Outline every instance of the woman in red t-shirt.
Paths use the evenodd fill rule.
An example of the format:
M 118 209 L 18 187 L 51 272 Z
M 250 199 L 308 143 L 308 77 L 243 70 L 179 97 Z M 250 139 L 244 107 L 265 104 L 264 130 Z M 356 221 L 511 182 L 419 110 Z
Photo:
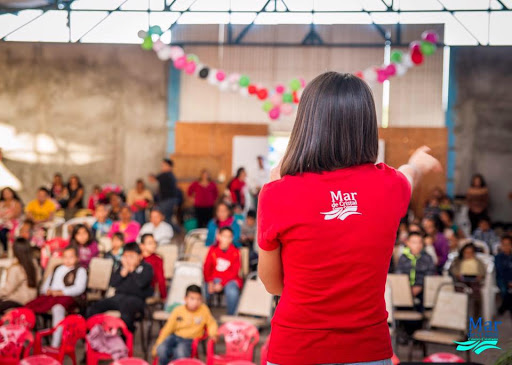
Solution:
M 246 181 L 247 174 L 244 168 L 240 167 L 237 171 L 236 175 L 228 184 L 228 188 L 230 192 L 233 205 L 239 204 L 243 209 L 245 206 L 245 193 L 244 189 L 246 185 L 245 179 Z
M 207 170 L 202 170 L 199 179 L 191 184 L 188 189 L 188 196 L 193 197 L 195 214 L 199 228 L 203 228 L 207 226 L 209 220 L 212 218 L 215 204 L 218 196 L 218 190 L 216 184 L 212 180 Z
M 418 181 L 422 173 L 440 168 L 439 162 L 427 153 L 428 147 L 422 147 L 413 154 L 408 164 L 396 170 L 382 163 L 375 165 L 378 151 L 378 129 L 374 101 L 370 88 L 364 81 L 352 75 L 329 72 L 316 77 L 304 90 L 287 150 L 279 167 L 272 172 L 271 182 L 265 185 L 260 193 L 258 212 L 259 274 L 269 293 L 282 296 L 272 322 L 268 356 L 269 364 L 291 365 L 354 363 L 391 365 L 392 350 L 385 307 L 384 294 L 387 273 L 400 220 L 407 212 L 412 188 Z

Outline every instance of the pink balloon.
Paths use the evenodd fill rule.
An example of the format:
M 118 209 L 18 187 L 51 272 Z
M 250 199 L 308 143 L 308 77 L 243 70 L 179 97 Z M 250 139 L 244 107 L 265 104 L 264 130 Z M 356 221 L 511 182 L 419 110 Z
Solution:
M 396 74 L 396 68 L 395 64 L 391 63 L 392 64 L 387 65 L 385 69 L 386 72 L 388 76 L 392 76 Z
M 280 105 L 280 110 L 283 115 L 289 115 L 293 113 L 293 108 L 292 104 L 287 103 Z
M 270 97 L 270 101 L 276 106 L 278 106 L 282 104 L 282 95 L 278 93 L 275 93 Z
M 170 51 L 170 55 L 172 60 L 174 61 L 181 57 L 183 57 L 185 54 L 184 50 L 181 47 L 177 46 L 171 46 Z
M 285 89 L 285 87 L 284 86 L 280 84 L 281 85 L 277 85 L 275 89 L 275 91 L 279 94 L 280 94 L 284 93 Z
M 279 107 L 273 107 L 269 112 L 269 117 L 273 120 L 279 119 L 280 111 Z
M 219 70 L 216 74 L 216 79 L 219 81 L 223 81 L 225 79 L 226 75 L 224 72 L 224 71 Z
M 230 83 L 238 83 L 240 78 L 240 74 L 236 73 L 233 73 L 229 75 L 228 78 L 227 78 Z
M 421 38 L 426 41 L 433 43 L 437 43 L 438 39 L 438 35 L 435 31 L 431 30 L 427 30 L 422 33 Z
M 304 78 L 300 77 L 299 80 L 301 84 L 301 86 L 303 89 L 306 85 L 306 82 Z
M 153 50 L 156 52 L 160 51 L 164 46 L 165 48 L 165 44 L 160 40 L 158 40 L 153 43 Z
M 377 69 L 377 81 L 380 83 L 382 83 L 387 80 L 388 76 L 388 75 L 385 69 Z
M 185 66 L 185 72 L 188 74 L 193 74 L 195 72 L 196 68 L 196 63 L 193 61 L 189 61 L 191 62 L 187 62 Z
M 185 56 L 182 56 L 174 60 L 174 65 L 176 69 L 182 69 L 187 65 L 187 61 Z

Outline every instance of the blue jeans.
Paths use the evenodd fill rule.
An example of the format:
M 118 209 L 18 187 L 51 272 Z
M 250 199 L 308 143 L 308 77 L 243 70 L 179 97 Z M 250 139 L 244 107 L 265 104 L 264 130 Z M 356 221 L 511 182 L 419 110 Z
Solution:
M 383 360 L 366 362 L 348 363 L 328 364 L 321 364 L 324 365 L 392 365 L 392 363 L 391 359 L 387 359 Z M 267 362 L 267 365 L 278 365 L 268 362 Z
M 138 210 L 140 211 L 136 211 L 133 216 L 134 220 L 140 224 L 141 226 L 145 224 L 146 222 L 145 210 Z
M 172 360 L 184 358 L 188 358 L 191 356 L 192 346 L 193 339 L 185 339 L 175 335 L 176 334 L 172 334 L 165 339 L 157 348 L 157 355 L 159 359 L 159 365 L 166 365 Z
M 236 281 L 232 280 L 227 283 L 224 287 L 224 294 L 226 298 L 227 310 L 227 315 L 235 315 L 238 304 L 240 293 L 240 289 Z M 206 295 L 208 301 L 209 299 L 210 295 L 206 289 Z M 214 282 L 216 282 L 220 279 L 214 279 Z
M 164 214 L 165 218 L 165 221 L 171 224 L 173 213 L 174 215 L 174 209 L 177 203 L 177 199 L 175 198 L 170 198 L 163 200 L 159 201 L 157 205 L 160 211 Z

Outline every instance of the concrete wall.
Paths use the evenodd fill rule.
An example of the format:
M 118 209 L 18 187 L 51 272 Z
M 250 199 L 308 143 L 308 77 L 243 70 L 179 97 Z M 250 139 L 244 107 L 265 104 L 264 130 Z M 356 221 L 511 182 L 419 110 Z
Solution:
M 167 135 L 166 120 L 166 95 L 167 73 L 166 66 L 151 52 L 146 52 L 136 45 L 39 44 L 29 43 L 4 43 L 0 43 L 0 146 L 4 151 L 4 163 L 24 184 L 23 197 L 32 196 L 37 186 L 50 182 L 54 172 L 59 171 L 67 178 L 72 172 L 80 175 L 87 186 L 109 182 L 119 183 L 131 187 L 137 177 L 145 177 L 150 172 L 158 169 L 161 157 L 165 155 Z
M 455 107 L 455 147 L 456 155 L 455 188 L 457 194 L 465 194 L 470 182 L 471 175 L 478 172 L 483 174 L 489 187 L 491 200 L 490 213 L 491 219 L 512 222 L 512 202 L 509 198 L 512 188 L 512 94 L 510 88 L 512 84 L 512 47 L 490 47 L 484 48 L 466 47 L 452 49 L 456 74 Z

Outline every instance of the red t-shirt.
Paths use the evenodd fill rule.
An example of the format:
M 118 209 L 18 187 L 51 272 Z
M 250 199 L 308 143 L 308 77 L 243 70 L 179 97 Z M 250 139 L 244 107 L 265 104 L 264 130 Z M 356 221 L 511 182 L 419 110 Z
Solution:
M 281 365 L 297 365 L 378 361 L 393 357 L 385 307 L 384 294 L 386 279 L 400 218 L 406 214 L 411 192 L 410 185 L 405 176 L 384 164 L 365 164 L 358 166 L 319 174 L 311 173 L 295 176 L 288 176 L 265 185 L 259 195 L 258 218 L 258 243 L 262 250 L 273 250 L 282 245 L 281 253 L 284 273 L 284 289 L 273 319 L 268 357 L 268 361 Z
M 239 275 L 241 264 L 241 259 L 239 251 L 234 245 L 230 245 L 228 249 L 224 252 L 217 243 L 216 245 L 210 247 L 204 265 L 204 275 L 206 283 L 212 282 L 215 279 L 220 279 L 223 286 L 224 286 L 231 281 L 236 281 L 240 289 L 242 286 L 242 280 Z
M 164 274 L 163 259 L 158 255 L 154 253 L 148 256 L 143 259 L 152 266 L 153 270 L 153 277 L 151 285 L 155 290 L 158 285 L 158 287 L 161 299 L 165 300 L 167 296 L 166 282 Z
M 199 207 L 214 207 L 215 203 L 218 196 L 218 192 L 216 184 L 213 182 L 211 182 L 206 186 L 201 185 L 198 181 L 194 181 L 189 187 L 188 192 L 189 197 L 194 195 L 194 206 Z

